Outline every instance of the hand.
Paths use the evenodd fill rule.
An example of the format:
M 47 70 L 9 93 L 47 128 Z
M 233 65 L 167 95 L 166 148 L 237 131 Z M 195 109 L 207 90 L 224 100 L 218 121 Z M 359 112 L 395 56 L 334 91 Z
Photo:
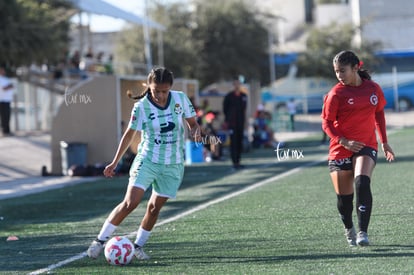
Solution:
M 395 160 L 395 155 L 392 149 L 389 145 L 388 143 L 383 143 L 382 145 L 382 149 L 384 153 L 386 160 L 390 162 Z
M 364 143 L 352 140 L 347 140 L 346 138 L 342 137 L 341 139 L 340 137 L 339 144 L 340 144 L 345 148 L 350 151 L 356 153 L 360 151 L 365 145 Z
M 115 175 L 115 171 L 114 171 L 117 165 L 118 164 L 112 163 L 108 165 L 107 165 L 104 170 L 103 173 L 105 177 L 113 177 Z

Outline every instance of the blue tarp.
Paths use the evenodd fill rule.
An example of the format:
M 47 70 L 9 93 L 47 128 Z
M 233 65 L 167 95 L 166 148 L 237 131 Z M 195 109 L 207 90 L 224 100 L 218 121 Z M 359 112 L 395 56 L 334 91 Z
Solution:
M 275 54 L 274 56 L 274 60 L 276 64 L 283 65 L 288 65 L 293 63 L 297 60 L 298 56 L 298 53 L 289 53 L 287 54 Z
M 400 51 L 394 50 L 392 51 L 378 51 L 376 54 L 376 56 L 383 57 L 392 57 L 396 58 L 407 57 L 414 57 L 414 50 Z

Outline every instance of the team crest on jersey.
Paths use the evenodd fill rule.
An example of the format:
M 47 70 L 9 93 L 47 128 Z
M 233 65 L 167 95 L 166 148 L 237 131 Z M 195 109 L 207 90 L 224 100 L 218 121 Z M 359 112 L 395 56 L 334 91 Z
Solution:
M 174 112 L 177 114 L 181 114 L 183 110 L 181 106 L 179 105 L 181 104 L 176 103 L 174 107 Z
M 375 106 L 378 104 L 378 98 L 376 94 L 372 94 L 374 95 L 371 95 L 370 100 L 371 104 Z

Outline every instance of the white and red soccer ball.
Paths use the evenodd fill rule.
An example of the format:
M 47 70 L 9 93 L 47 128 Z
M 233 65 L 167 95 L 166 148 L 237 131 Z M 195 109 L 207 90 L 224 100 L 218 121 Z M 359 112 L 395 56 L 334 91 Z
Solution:
M 105 246 L 104 252 L 106 260 L 110 264 L 119 266 L 126 265 L 130 263 L 134 255 L 134 246 L 132 242 L 126 237 L 120 236 L 115 236 L 108 241 Z

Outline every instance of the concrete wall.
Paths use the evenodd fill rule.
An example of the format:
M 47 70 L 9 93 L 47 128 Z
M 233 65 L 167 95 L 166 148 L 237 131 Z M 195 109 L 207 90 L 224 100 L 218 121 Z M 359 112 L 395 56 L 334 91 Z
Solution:
M 52 160 L 52 174 L 58 174 L 62 173 L 62 167 L 60 147 L 60 141 L 65 141 L 69 143 L 77 142 L 86 143 L 88 147 L 87 156 L 87 164 L 103 163 L 112 159 L 115 150 L 118 142 L 118 136 L 117 136 L 119 121 L 117 111 L 117 97 L 116 76 L 100 76 L 72 91 L 65 94 L 65 98 L 52 122 L 51 138 Z
M 331 25 L 333 23 L 339 24 L 352 23 L 352 14 L 350 5 L 346 4 L 326 4 L 322 5 L 316 5 L 314 10 L 315 18 L 315 27 L 323 27 Z

